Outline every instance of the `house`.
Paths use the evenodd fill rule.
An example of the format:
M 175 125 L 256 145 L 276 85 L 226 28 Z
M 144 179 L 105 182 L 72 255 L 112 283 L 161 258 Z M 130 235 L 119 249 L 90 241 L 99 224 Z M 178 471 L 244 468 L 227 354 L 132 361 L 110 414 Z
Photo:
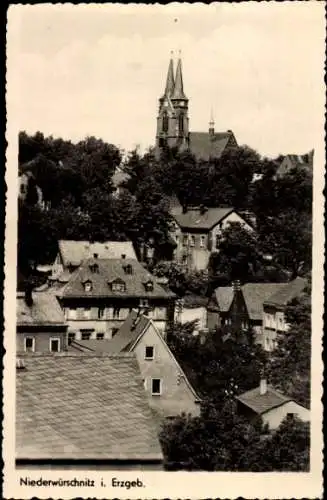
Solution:
M 132 242 L 128 241 L 123 242 L 117 241 L 96 242 L 69 240 L 58 240 L 58 253 L 52 267 L 52 281 L 56 281 L 67 282 L 67 279 L 71 273 L 73 271 L 85 260 L 91 258 L 111 259 L 112 258 L 118 259 L 124 256 L 129 259 L 137 259 L 137 257 Z
M 239 214 L 232 208 L 181 207 L 177 205 L 170 210 L 175 223 L 172 232 L 172 236 L 176 244 L 176 248 L 174 254 L 174 260 L 185 265 L 188 269 L 205 270 L 208 265 L 211 253 L 219 251 L 222 231 L 231 223 L 240 223 L 247 231 L 254 231 L 253 227 Z
M 25 292 L 18 292 L 16 302 L 16 348 L 17 352 L 30 352 L 55 353 L 60 352 L 66 349 L 67 337 L 67 326 L 63 312 L 55 295 L 48 291 L 33 292 L 29 287 Z
M 182 69 L 182 63 L 181 58 L 178 59 L 176 73 L 174 73 L 174 62 L 171 57 L 169 64 L 164 93 L 159 99 L 159 109 L 157 119 L 156 144 L 155 150 L 158 157 L 162 149 L 166 147 L 176 147 L 181 150 L 188 150 L 198 158 L 206 161 L 212 158 L 218 158 L 227 150 L 238 146 L 234 135 L 231 130 L 216 132 L 213 116 L 210 118 L 208 131 L 204 132 L 191 132 L 189 126 L 189 113 L 188 106 L 189 100 L 184 91 L 184 87 Z
M 297 277 L 297 278 L 286 284 L 280 289 L 276 291 L 276 293 L 272 294 L 263 301 L 263 345 L 266 351 L 273 351 L 277 345 L 277 339 L 280 334 L 286 333 L 289 327 L 286 321 L 285 314 L 285 309 L 288 303 L 302 294 L 307 285 L 307 281 L 301 277 Z
M 280 178 L 291 172 L 291 171 L 295 169 L 299 169 L 307 171 L 312 173 L 313 169 L 313 165 L 314 149 L 308 153 L 303 155 L 290 154 L 283 156 L 277 168 L 276 173 L 276 178 Z
M 134 352 L 138 361 L 146 392 L 149 398 L 150 405 L 158 416 L 173 417 L 183 412 L 199 415 L 199 399 L 183 371 L 163 337 L 155 325 L 154 321 L 145 315 L 132 311 L 113 339 L 108 341 L 104 340 L 76 341 L 71 344 L 70 349 L 87 352 L 92 351 L 99 353 L 104 352 L 109 353 Z
M 255 342 L 264 345 L 263 332 L 263 302 L 274 293 L 278 294 L 281 289 L 287 285 L 286 283 L 248 283 L 241 286 L 240 282 L 236 281 L 230 286 L 217 288 L 214 292 L 207 306 L 208 328 L 213 329 L 220 326 L 229 325 L 243 329 L 252 329 L 255 334 Z
M 60 353 L 55 355 L 37 354 L 30 356 L 22 355 L 16 362 L 16 467 L 22 469 L 84 469 L 88 470 L 108 469 L 131 470 L 162 469 L 163 457 L 159 442 L 156 424 L 147 400 L 137 362 L 133 354 L 105 355 Z
M 130 176 L 126 173 L 119 167 L 117 167 L 112 177 L 112 181 L 114 189 L 114 196 L 119 196 L 126 190 L 123 186 L 123 184 L 129 180 Z
M 125 258 L 111 259 L 95 258 L 86 260 L 70 275 L 68 283 L 58 290 L 57 294 L 62 307 L 65 311 L 65 317 L 68 324 L 68 340 L 111 339 L 117 332 L 133 308 L 146 310 L 158 329 L 164 334 L 167 326 L 173 322 L 175 294 L 159 285 L 156 280 L 136 259 Z
M 196 296 L 191 294 L 187 294 L 183 298 L 176 301 L 175 314 L 175 321 L 183 324 L 191 322 L 196 321 L 196 328 L 194 333 L 198 333 L 201 331 L 205 331 L 207 327 L 207 310 L 208 298 L 201 296 Z
M 287 417 L 291 418 L 296 416 L 304 422 L 310 422 L 310 411 L 304 407 L 295 402 L 292 398 L 285 395 L 268 385 L 266 380 L 262 379 L 259 386 L 236 397 L 238 412 L 246 417 L 250 420 L 255 420 L 259 415 L 262 419 L 264 424 L 268 424 L 270 430 L 276 430 L 280 425 L 283 420 Z

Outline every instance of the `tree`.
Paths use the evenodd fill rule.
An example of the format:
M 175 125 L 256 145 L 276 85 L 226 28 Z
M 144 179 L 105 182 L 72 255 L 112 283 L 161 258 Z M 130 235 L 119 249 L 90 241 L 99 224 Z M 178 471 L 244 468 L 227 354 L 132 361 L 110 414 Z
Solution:
M 292 301 L 288 306 L 285 312 L 286 320 L 289 325 L 289 330 L 278 337 L 277 349 L 273 352 L 268 364 L 269 376 L 272 383 L 278 388 L 308 408 L 310 403 L 311 343 L 311 293 L 309 285 L 301 297 Z

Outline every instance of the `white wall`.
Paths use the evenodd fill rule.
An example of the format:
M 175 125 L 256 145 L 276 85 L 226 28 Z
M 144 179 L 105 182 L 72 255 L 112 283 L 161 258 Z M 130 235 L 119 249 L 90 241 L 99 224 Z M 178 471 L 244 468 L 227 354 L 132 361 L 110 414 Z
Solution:
M 268 424 L 271 430 L 277 429 L 288 413 L 292 413 L 305 422 L 310 422 L 310 411 L 307 409 L 299 405 L 295 401 L 290 401 L 281 406 L 277 407 L 262 415 L 263 422 Z

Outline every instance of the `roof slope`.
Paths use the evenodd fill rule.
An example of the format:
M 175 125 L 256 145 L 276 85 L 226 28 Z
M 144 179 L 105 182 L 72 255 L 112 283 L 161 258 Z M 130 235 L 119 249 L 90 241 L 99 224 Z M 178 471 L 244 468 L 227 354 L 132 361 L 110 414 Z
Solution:
M 136 359 L 130 354 L 116 356 L 82 355 L 76 356 L 70 355 L 48 355 L 24 357 L 25 369 L 17 370 L 16 393 L 16 459 L 123 459 L 127 460 L 162 459 L 162 455 L 153 418 L 147 400 Z
M 265 394 L 261 395 L 260 392 L 260 387 L 257 387 L 242 394 L 235 398 L 245 405 L 258 414 L 261 415 L 270 410 L 286 403 L 293 400 L 289 397 L 277 391 L 270 386 L 268 386 Z
M 174 218 L 179 226 L 184 229 L 190 229 L 209 230 L 224 219 L 229 214 L 235 210 L 232 208 L 209 208 L 205 210 L 202 214 L 199 208 L 190 208 L 184 213 L 180 206 L 176 206 L 171 209 L 171 214 Z
M 165 298 L 174 297 L 173 293 L 166 290 L 158 284 L 153 276 L 135 259 L 90 259 L 82 263 L 72 274 L 67 284 L 61 289 L 60 294 L 61 298 L 76 297 L 129 297 L 152 298 Z M 116 280 L 125 283 L 126 287 L 126 291 L 113 291 L 109 284 Z M 86 291 L 83 284 L 87 281 L 92 281 L 92 291 Z M 146 292 L 145 283 L 152 281 L 154 290 Z M 132 269 L 132 274 L 126 274 L 124 267 L 130 265 Z M 92 272 L 91 267 L 96 263 L 98 267 L 98 272 Z
M 265 300 L 265 304 L 283 307 L 287 305 L 290 301 L 299 296 L 304 290 L 308 282 L 302 277 L 297 277 L 292 281 L 288 283 L 280 290 L 273 294 Z
M 216 132 L 213 136 L 208 132 L 190 132 L 189 137 L 190 149 L 193 154 L 198 158 L 205 160 L 209 160 L 211 158 L 219 158 L 222 154 L 226 148 L 228 144 L 231 137 L 235 140 L 232 132 Z
M 60 325 L 65 326 L 65 320 L 63 312 L 54 293 L 47 291 L 41 292 L 33 292 L 33 302 L 31 306 L 28 306 L 25 300 L 25 293 L 21 292 L 17 293 L 16 306 L 16 321 L 17 325 Z
M 123 254 L 130 259 L 137 259 L 133 245 L 131 241 L 127 241 L 123 242 L 119 241 L 107 241 L 102 243 L 96 242 L 91 243 L 88 241 L 62 240 L 58 242 L 60 254 L 62 258 L 64 266 L 68 266 L 70 264 L 76 266 L 80 265 L 83 260 L 93 257 L 96 253 L 99 258 L 107 259 L 112 258 L 120 258 Z

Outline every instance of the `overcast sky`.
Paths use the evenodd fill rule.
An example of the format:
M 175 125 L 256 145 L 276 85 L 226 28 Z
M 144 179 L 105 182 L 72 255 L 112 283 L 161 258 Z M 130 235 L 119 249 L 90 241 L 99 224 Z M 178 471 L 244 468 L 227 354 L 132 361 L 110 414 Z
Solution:
M 138 144 L 144 149 L 154 143 L 158 98 L 162 94 L 171 50 L 182 52 L 184 89 L 189 99 L 190 131 L 207 131 L 212 107 L 217 131 L 233 130 L 239 144 L 248 144 L 264 155 L 275 156 L 281 153 L 303 153 L 313 148 L 322 131 L 323 108 L 324 2 L 249 2 L 238 4 L 184 5 L 172 4 L 168 6 L 60 5 L 15 6 L 10 8 L 8 34 L 8 66 L 16 81 L 14 100 L 17 113 L 17 127 L 30 133 L 40 130 L 46 135 L 75 140 L 94 134 L 129 151 Z

